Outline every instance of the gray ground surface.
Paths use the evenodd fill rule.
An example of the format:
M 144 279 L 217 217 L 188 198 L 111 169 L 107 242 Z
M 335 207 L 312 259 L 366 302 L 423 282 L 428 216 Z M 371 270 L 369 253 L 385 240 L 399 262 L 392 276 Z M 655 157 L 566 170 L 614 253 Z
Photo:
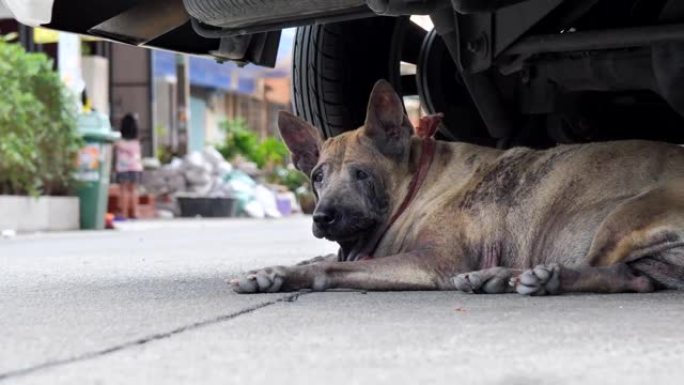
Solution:
M 129 225 L 123 231 L 32 235 L 0 240 L 0 383 L 40 384 L 237 383 L 315 383 L 332 384 L 379 383 L 421 384 L 426 383 L 473 384 L 603 384 L 684 383 L 684 293 L 668 292 L 645 295 L 581 295 L 530 299 L 515 295 L 475 296 L 451 292 L 379 293 L 332 292 L 304 294 L 297 298 L 283 294 L 245 296 L 231 293 L 223 279 L 258 266 L 289 263 L 334 250 L 334 246 L 311 237 L 307 217 L 277 221 L 180 221 Z

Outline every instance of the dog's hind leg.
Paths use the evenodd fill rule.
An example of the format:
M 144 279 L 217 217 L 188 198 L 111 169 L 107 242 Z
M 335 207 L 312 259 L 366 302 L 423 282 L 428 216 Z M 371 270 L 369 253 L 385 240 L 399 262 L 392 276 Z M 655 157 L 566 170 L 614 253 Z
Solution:
M 595 235 L 589 252 L 577 267 L 562 266 L 557 264 L 541 265 L 523 273 L 512 281 L 518 293 L 530 295 L 556 294 L 566 292 L 597 292 L 604 293 L 627 292 L 646 292 L 661 288 L 684 289 L 684 185 L 679 183 L 655 188 L 631 199 L 618 206 L 603 222 Z
M 587 259 L 591 266 L 608 266 L 619 263 L 625 263 L 635 274 L 645 276 L 652 280 L 657 289 L 684 289 L 684 183 L 677 182 L 654 189 L 638 196 L 624 204 L 608 217 L 601 226 L 602 234 L 597 234 Z
M 662 289 L 669 289 L 684 290 L 684 247 L 678 247 L 630 262 L 629 266 L 636 271 L 648 277 L 655 282 L 657 288 Z
M 350 262 L 321 262 L 303 265 L 272 267 L 251 272 L 241 278 L 231 280 L 230 282 L 234 290 L 239 293 L 275 292 L 280 291 L 295 291 L 305 289 L 309 289 L 318 291 L 330 289 L 349 289 L 374 291 L 409 290 L 433 290 L 450 288 L 448 280 L 441 276 L 430 261 L 435 261 L 422 253 L 412 252 L 401 254 L 375 259 Z
M 569 268 L 558 264 L 540 265 L 524 272 L 517 277 L 512 278 L 510 285 L 518 293 L 526 295 L 550 295 L 573 292 L 615 293 L 624 292 L 650 292 L 654 290 L 654 284 L 651 279 L 636 272 L 629 265 L 621 263 L 605 267 L 591 267 Z
M 453 285 L 456 289 L 467 293 L 486 294 L 515 293 L 515 288 L 510 283 L 511 279 L 520 275 L 521 270 L 502 267 L 494 267 L 460 274 L 452 278 Z
M 557 294 L 565 292 L 584 292 L 607 293 L 630 292 L 648 292 L 658 289 L 684 289 L 684 238 L 671 231 L 665 231 L 661 228 L 654 231 L 636 247 L 627 250 L 619 263 L 595 266 L 566 267 L 558 264 L 540 265 L 523 273 L 512 279 L 511 283 L 519 294 L 534 295 Z
M 522 272 L 521 270 L 502 267 L 497 267 L 461 274 L 453 278 L 454 287 L 462 292 L 483 294 L 518 293 L 528 295 L 551 295 L 563 292 L 599 292 L 604 293 L 627 292 L 647 292 L 653 290 L 653 285 L 648 278 L 636 275 L 627 265 L 621 264 L 604 267 L 567 268 L 555 263 L 547 265 L 539 265 L 532 269 Z

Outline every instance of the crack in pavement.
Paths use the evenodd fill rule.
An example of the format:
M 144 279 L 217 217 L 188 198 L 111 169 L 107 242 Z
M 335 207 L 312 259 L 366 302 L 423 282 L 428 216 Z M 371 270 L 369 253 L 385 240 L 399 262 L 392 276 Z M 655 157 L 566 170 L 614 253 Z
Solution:
M 166 339 L 181 333 L 198 329 L 203 327 L 217 324 L 234 319 L 240 316 L 251 313 L 266 307 L 283 302 L 295 302 L 300 295 L 309 294 L 306 292 L 300 292 L 256 305 L 233 313 L 221 315 L 214 318 L 196 322 L 187 325 L 181 326 L 166 332 L 153 334 L 104 349 L 85 353 L 67 358 L 54 360 L 28 367 L 11 371 L 0 373 L 0 381 L 27 375 L 41 370 L 93 359 L 127 349 L 147 344 L 156 341 Z

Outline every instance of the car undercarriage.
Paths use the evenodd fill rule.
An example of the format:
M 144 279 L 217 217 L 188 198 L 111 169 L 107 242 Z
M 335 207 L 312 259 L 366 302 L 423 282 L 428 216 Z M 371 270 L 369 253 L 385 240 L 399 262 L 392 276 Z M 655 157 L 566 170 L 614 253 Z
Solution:
M 636 138 L 684 143 L 684 2 L 673 0 L 315 0 L 161 0 L 79 1 L 55 0 L 50 28 L 103 37 L 121 42 L 240 62 L 273 66 L 282 28 L 298 27 L 294 49 L 293 80 L 295 110 L 329 137 L 362 124 L 367 96 L 376 79 L 387 78 L 404 97 L 418 97 L 425 112 L 446 114 L 440 137 L 506 148 L 514 146 L 547 147 L 557 144 Z M 413 15 L 427 15 L 435 28 L 424 29 L 411 20 Z

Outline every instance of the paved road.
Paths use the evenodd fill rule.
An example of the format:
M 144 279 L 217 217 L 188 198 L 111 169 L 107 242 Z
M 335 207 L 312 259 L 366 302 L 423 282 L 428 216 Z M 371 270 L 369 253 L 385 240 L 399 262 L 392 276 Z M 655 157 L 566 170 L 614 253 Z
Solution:
M 32 235 L 0 240 L 0 383 L 35 384 L 232 384 L 236 383 L 409 384 L 437 383 L 452 384 L 684 384 L 684 293 L 668 292 L 644 295 L 581 295 L 546 298 L 528 298 L 515 295 L 475 296 L 448 292 L 382 293 L 330 292 L 300 295 L 271 294 L 246 296 L 231 293 L 223 279 L 256 266 L 291 263 L 313 255 L 333 251 L 333 245 L 312 238 L 306 217 L 275 221 L 178 221 L 130 225 L 121 231 Z

